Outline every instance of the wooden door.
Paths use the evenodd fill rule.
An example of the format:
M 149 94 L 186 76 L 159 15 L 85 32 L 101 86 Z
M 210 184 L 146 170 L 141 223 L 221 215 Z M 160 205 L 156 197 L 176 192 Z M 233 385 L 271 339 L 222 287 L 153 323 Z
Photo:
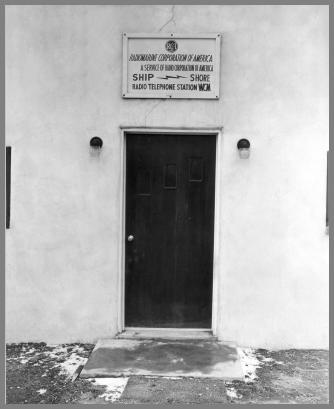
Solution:
M 215 153 L 216 139 L 215 135 L 132 134 L 128 134 L 126 146 L 126 232 L 125 325 L 140 327 L 211 328 L 213 255 L 215 179 Z

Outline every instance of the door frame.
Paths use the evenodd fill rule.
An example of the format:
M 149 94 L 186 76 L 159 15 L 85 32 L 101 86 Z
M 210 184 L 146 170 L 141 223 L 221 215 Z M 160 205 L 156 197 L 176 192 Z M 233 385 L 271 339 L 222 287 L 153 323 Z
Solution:
M 222 166 L 221 155 L 223 127 L 193 127 L 141 127 L 121 126 L 120 169 L 121 170 L 119 195 L 120 199 L 119 213 L 120 219 L 119 244 L 118 257 L 119 255 L 118 272 L 118 291 L 117 332 L 119 333 L 129 328 L 125 327 L 125 233 L 126 211 L 125 207 L 126 203 L 126 137 L 130 134 L 170 134 L 195 135 L 208 134 L 216 136 L 216 162 L 215 169 L 214 230 L 213 269 L 212 309 L 212 313 L 211 328 L 203 329 L 204 331 L 211 330 L 214 336 L 217 334 L 219 295 L 218 291 L 219 285 L 219 281 L 220 259 L 219 255 L 220 241 L 220 210 L 221 199 L 220 190 L 221 170 Z M 193 329 L 185 329 L 189 331 Z M 182 331 L 182 328 L 177 330 Z

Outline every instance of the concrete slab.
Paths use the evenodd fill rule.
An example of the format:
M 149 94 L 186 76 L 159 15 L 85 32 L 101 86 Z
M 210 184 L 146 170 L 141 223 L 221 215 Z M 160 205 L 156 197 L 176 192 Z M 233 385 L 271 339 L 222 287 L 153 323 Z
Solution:
M 134 377 L 130 377 L 127 386 L 117 403 L 122 404 L 179 404 L 183 403 L 192 404 L 203 404 L 207 403 L 214 404 L 228 404 L 229 402 L 225 386 L 224 381 L 219 379 L 185 378 L 178 379 L 159 377 L 145 377 L 138 376 Z
M 230 379 L 244 380 L 240 360 L 236 348 L 214 340 L 166 340 L 110 339 L 99 340 L 80 375 L 83 378 L 141 375 L 173 377 L 177 376 L 184 377 Z

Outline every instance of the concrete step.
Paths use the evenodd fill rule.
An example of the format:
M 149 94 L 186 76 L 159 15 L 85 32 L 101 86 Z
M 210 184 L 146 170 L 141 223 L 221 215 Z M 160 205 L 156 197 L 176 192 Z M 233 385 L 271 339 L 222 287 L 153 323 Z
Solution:
M 164 328 L 126 328 L 123 332 L 118 334 L 115 339 L 153 339 L 176 340 L 217 340 L 217 338 L 213 335 L 211 330 L 193 329 L 186 329 Z
M 135 375 L 148 376 L 181 377 L 232 379 L 243 380 L 243 374 L 239 357 L 236 348 L 219 341 L 215 341 L 211 339 L 181 339 L 177 340 L 155 339 L 121 339 L 105 339 L 99 340 L 79 376 L 84 378 L 101 377 L 135 376 Z

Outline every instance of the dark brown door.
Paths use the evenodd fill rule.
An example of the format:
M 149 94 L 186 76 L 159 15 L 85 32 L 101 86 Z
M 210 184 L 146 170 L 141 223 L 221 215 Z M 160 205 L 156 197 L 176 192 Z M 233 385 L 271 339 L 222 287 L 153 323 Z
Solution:
M 125 325 L 141 327 L 211 328 L 213 253 L 215 170 L 215 153 L 216 139 L 214 135 L 127 134 L 126 185 L 126 260 L 125 295 Z

